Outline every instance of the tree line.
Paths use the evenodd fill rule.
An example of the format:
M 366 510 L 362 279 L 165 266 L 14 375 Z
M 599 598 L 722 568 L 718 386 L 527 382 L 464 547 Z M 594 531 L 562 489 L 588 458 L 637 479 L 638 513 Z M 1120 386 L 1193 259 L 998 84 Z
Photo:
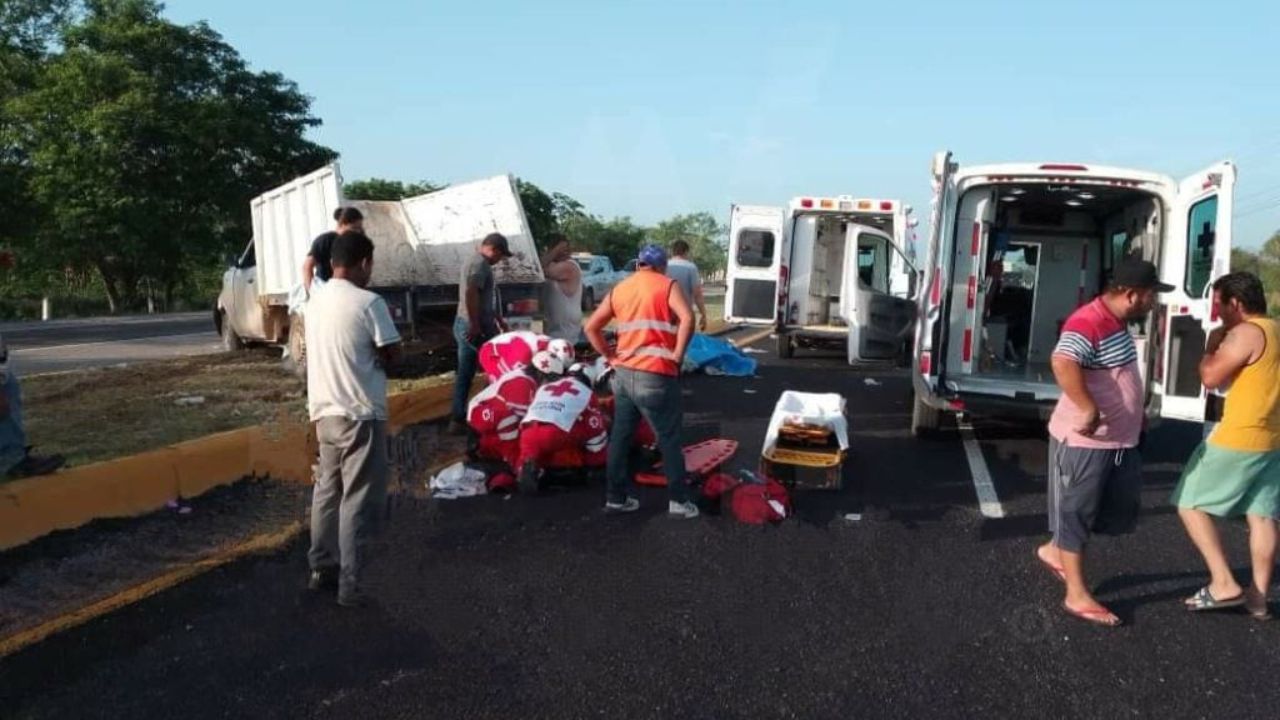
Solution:
M 1268 310 L 1271 315 L 1280 317 L 1280 231 L 1276 231 L 1256 252 L 1237 248 L 1232 250 L 1231 267 L 1233 271 L 1249 271 L 1260 277 L 1268 294 Z
M 321 121 L 311 114 L 311 100 L 279 73 L 256 71 L 208 24 L 179 25 L 162 18 L 162 6 L 152 0 L 4 0 L 0 5 L 0 215 L 0 246 L 12 249 L 18 261 L 6 283 L 12 292 L 40 293 L 76 284 L 100 288 L 111 312 L 137 308 L 144 295 L 166 306 L 250 235 L 247 201 L 263 190 L 332 160 L 336 153 L 305 138 Z

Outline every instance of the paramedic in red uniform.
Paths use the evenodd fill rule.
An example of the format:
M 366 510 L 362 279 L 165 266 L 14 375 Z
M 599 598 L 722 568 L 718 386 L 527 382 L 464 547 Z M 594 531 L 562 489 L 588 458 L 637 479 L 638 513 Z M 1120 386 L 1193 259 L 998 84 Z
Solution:
M 491 381 L 495 380 L 509 372 L 529 364 L 534 354 L 545 350 L 567 366 L 574 360 L 573 346 L 563 340 L 552 340 L 545 336 L 526 331 L 515 331 L 502 334 L 488 341 L 480 348 L 478 360 L 482 369 Z
M 681 443 L 682 403 L 679 370 L 694 328 L 694 315 L 678 284 L 664 274 L 667 264 L 665 251 L 651 244 L 639 251 L 637 271 L 613 289 L 587 323 L 585 331 L 592 346 L 614 366 L 615 411 L 608 461 L 608 484 L 605 512 L 634 512 L 640 505 L 633 495 L 633 481 L 629 456 L 638 421 L 643 417 L 656 430 L 669 492 L 669 515 L 689 519 L 698 516 L 697 506 L 689 501 Z M 611 321 L 616 323 L 617 341 L 616 350 L 608 345 L 602 332 Z
M 488 385 L 471 400 L 468 410 L 468 424 L 476 435 L 475 457 L 479 459 L 496 460 L 506 463 L 513 470 L 518 467 L 519 451 L 519 426 L 537 390 L 537 382 L 527 366 L 520 366 Z
M 608 431 L 604 416 L 592 401 L 593 393 L 589 382 L 581 373 L 552 380 L 539 388 L 519 428 L 520 461 L 519 485 L 522 492 L 535 492 L 538 487 L 538 477 L 541 470 L 577 467 L 588 468 L 604 468 L 607 459 Z

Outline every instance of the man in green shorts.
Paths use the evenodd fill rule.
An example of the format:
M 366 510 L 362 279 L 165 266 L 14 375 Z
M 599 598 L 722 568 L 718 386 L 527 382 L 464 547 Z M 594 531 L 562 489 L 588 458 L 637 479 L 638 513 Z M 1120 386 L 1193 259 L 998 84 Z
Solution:
M 1172 497 L 1189 535 L 1203 557 L 1211 576 L 1210 583 L 1185 601 L 1191 611 L 1213 610 L 1244 605 L 1254 618 L 1269 619 L 1267 596 L 1277 549 L 1277 519 L 1280 515 L 1280 325 L 1266 317 L 1266 299 L 1261 281 L 1248 272 L 1234 272 L 1219 279 L 1213 284 L 1214 303 L 1224 325 L 1211 333 L 1199 369 L 1204 386 L 1229 390 L 1221 423 L 1189 459 Z M 1248 519 L 1253 575 L 1251 587 L 1241 588 L 1232 573 L 1212 517 L 1238 517 L 1242 515 Z

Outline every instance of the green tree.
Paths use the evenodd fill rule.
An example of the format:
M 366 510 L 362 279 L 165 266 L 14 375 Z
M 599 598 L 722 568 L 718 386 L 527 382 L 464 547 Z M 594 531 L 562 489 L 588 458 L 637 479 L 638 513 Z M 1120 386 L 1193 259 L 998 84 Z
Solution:
M 727 256 L 727 228 L 719 223 L 711 213 L 703 211 L 675 216 L 661 222 L 649 231 L 648 240 L 669 250 L 671 246 L 676 240 L 685 240 L 690 246 L 690 259 L 698 265 L 699 269 L 704 276 L 716 276 L 725 269 Z
M 1260 275 L 1259 257 L 1257 253 L 1241 248 L 1232 248 L 1231 253 L 1231 271 L 1245 271 L 1250 272 L 1256 275 Z
M 31 89 L 8 99 L 4 108 L 11 121 L 0 145 L 19 149 L 32 196 L 42 215 L 41 230 L 22 240 L 30 253 L 76 273 L 90 268 L 99 274 L 112 311 L 136 304 L 141 294 L 154 293 L 168 301 L 194 269 L 211 265 L 250 235 L 248 201 L 261 191 L 331 160 L 335 153 L 305 139 L 305 133 L 320 122 L 310 115 L 310 100 L 291 82 L 276 73 L 251 72 L 239 54 L 205 23 L 181 27 L 160 17 L 161 6 L 151 0 L 86 0 L 82 17 L 59 28 L 58 51 L 41 62 Z
M 34 232 L 39 225 L 38 208 L 30 192 L 30 169 L 27 154 L 18 142 L 17 129 L 11 117 L 4 109 L 11 101 L 33 89 L 40 65 L 76 6 L 72 0 L 2 0 L 0 4 L 0 214 L 7 219 L 0 226 L 0 248 L 11 245 Z M 38 274 L 39 258 L 28 257 L 23 261 L 23 274 L 28 280 Z
M 553 197 L 533 183 L 517 178 L 517 189 L 527 222 L 535 244 L 540 253 L 544 248 L 549 235 L 560 230 L 560 225 L 556 214 L 557 206 Z
M 343 193 L 346 198 L 352 200 L 366 200 L 377 201 L 398 200 L 429 193 L 442 189 L 442 187 L 427 181 L 423 181 L 416 183 L 407 183 L 379 178 L 372 178 L 344 184 Z
M 620 217 L 605 221 L 595 216 L 584 213 L 577 213 L 564 218 L 562 230 L 577 250 L 608 256 L 616 266 L 621 267 L 629 260 L 635 258 L 639 249 L 644 244 L 646 229 L 632 222 L 629 217 Z

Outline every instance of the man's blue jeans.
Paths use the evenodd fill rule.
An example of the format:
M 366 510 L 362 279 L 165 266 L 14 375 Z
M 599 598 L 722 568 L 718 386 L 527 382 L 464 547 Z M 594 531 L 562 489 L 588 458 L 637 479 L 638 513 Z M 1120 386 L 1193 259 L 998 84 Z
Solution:
M 681 442 L 682 416 L 682 396 L 679 378 L 675 377 L 617 367 L 613 381 L 615 398 L 614 421 L 610 437 L 607 471 L 608 475 L 607 502 L 620 503 L 633 493 L 633 469 L 630 462 L 633 437 L 642 416 L 648 421 L 656 433 L 671 501 L 684 502 L 688 500 L 688 488 L 685 482 L 686 470 Z
M 457 344 L 457 369 L 451 413 L 453 419 L 464 424 L 467 420 L 467 409 L 471 386 L 478 367 L 478 348 L 472 345 L 467 336 L 469 322 L 462 318 L 456 318 L 453 329 L 454 338 Z
M 0 477 L 5 474 L 26 457 L 26 437 L 23 429 L 21 395 L 19 381 L 15 374 L 10 369 L 3 384 L 3 391 L 8 403 L 8 412 L 4 417 L 0 417 Z

